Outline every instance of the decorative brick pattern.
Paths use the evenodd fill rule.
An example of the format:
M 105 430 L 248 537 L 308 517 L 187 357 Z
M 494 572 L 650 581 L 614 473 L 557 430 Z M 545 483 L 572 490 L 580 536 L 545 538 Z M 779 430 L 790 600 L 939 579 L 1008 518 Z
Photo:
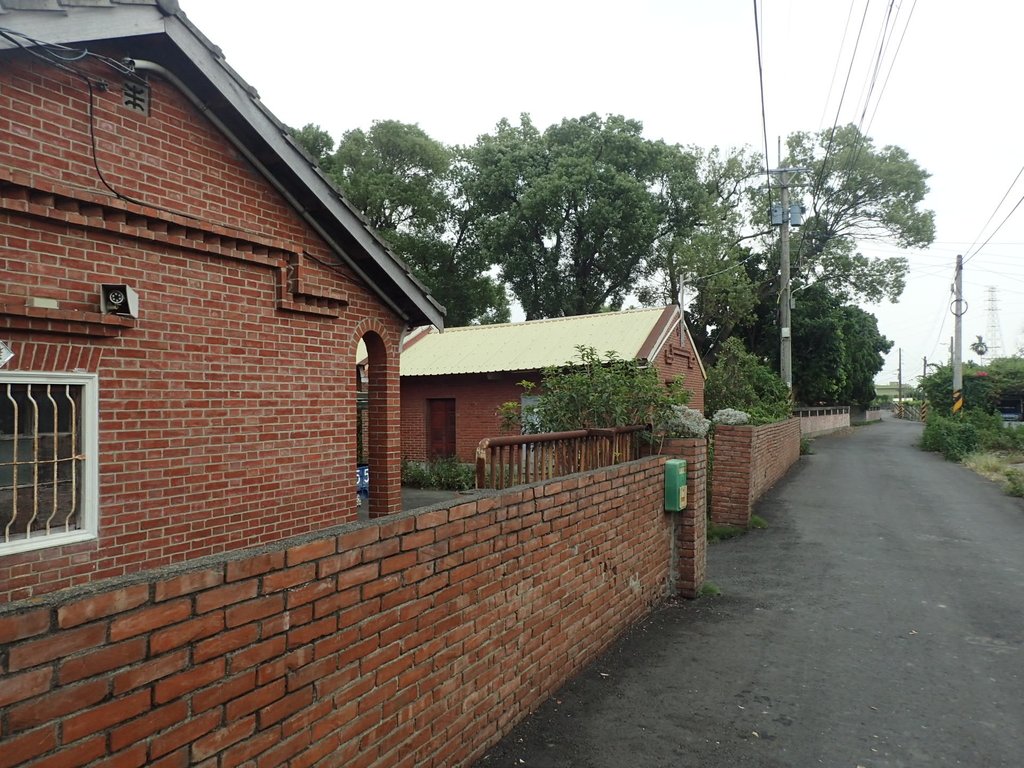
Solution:
M 113 187 L 144 206 L 116 198 L 99 180 L 91 157 L 89 94 L 82 80 L 23 53 L 6 51 L 0 79 L 0 328 L 17 355 L 5 370 L 51 372 L 81 369 L 100 376 L 100 533 L 97 541 L 0 556 L 0 603 L 269 542 L 355 520 L 356 349 L 364 334 L 372 354 L 369 439 L 373 515 L 385 515 L 399 509 L 399 415 L 397 346 L 404 325 L 177 90 L 153 76 L 150 116 L 122 109 L 117 89 L 94 91 L 94 126 L 102 171 Z M 102 283 L 127 283 L 140 294 L 138 319 L 99 314 L 99 296 Z M 102 617 L 105 605 L 84 603 L 58 618 L 62 626 Z M 107 79 L 111 71 L 85 59 L 75 65 Z M 29 299 L 55 299 L 58 309 L 29 306 Z M 101 51 L 118 60 L 131 52 L 112 46 Z M 130 603 L 139 597 L 132 591 L 117 599 Z M 192 591 L 171 585 L 168 590 L 188 596 Z
M 695 535 L 678 532 L 676 516 L 662 511 L 664 457 L 651 457 L 610 468 L 461 501 L 450 507 L 343 525 L 322 534 L 273 544 L 260 551 L 219 554 L 188 570 L 154 570 L 146 581 L 113 578 L 104 592 L 76 587 L 46 598 L 0 606 L 0 627 L 8 627 L 0 660 L 0 765 L 68 765 L 283 766 L 287 765 L 436 766 L 467 766 L 665 595 L 672 580 L 670 553 Z M 691 445 L 693 482 L 699 483 L 700 453 Z
M 754 503 L 783 476 L 799 458 L 800 444 L 800 419 L 792 418 L 784 421 L 758 426 L 717 425 L 715 429 L 714 456 L 711 490 L 711 519 L 718 524 L 727 524 L 745 527 L 749 524 Z

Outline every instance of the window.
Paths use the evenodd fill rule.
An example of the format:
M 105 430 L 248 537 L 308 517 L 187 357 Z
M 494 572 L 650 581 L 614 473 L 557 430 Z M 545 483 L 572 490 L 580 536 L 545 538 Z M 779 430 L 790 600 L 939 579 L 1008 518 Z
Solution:
M 0 374 L 0 555 L 93 539 L 98 531 L 97 488 L 98 484 L 97 377 L 91 374 L 41 374 L 12 372 Z

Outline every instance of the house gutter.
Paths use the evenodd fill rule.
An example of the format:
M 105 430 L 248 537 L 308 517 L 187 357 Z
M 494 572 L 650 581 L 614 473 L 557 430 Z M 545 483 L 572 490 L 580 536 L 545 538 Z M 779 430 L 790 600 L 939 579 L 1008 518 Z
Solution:
M 382 291 L 378 289 L 375 282 L 349 257 L 345 251 L 283 185 L 249 149 L 185 83 L 172 72 L 158 63 L 140 59 L 134 59 L 135 70 L 155 73 L 173 85 L 228 138 L 231 143 L 263 176 L 288 202 L 300 215 L 328 244 L 337 255 L 400 317 L 409 325 L 411 317 Z

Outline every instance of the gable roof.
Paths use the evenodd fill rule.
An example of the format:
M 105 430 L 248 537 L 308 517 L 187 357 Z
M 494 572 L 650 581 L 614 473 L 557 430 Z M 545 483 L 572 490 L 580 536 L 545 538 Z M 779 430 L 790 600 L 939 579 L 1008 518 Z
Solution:
M 84 47 L 95 43 L 118 42 L 135 59 L 137 71 L 157 74 L 172 83 L 204 113 L 342 259 L 389 306 L 411 326 L 429 324 L 443 328 L 444 309 L 395 254 L 379 238 L 288 133 L 288 129 L 261 103 L 258 93 L 227 64 L 221 51 L 188 20 L 175 0 L 0 0 L 0 27 L 19 33 L 15 41 L 0 36 L 0 50 L 31 46 L 22 36 L 46 43 Z
M 560 365 L 578 357 L 577 346 L 594 347 L 601 355 L 612 350 L 622 359 L 653 360 L 669 340 L 676 339 L 681 318 L 678 306 L 673 306 L 537 320 L 515 323 L 450 328 L 441 333 L 431 329 L 419 329 L 406 339 L 400 362 L 401 376 L 425 376 L 534 370 Z M 683 323 L 688 348 L 704 369 L 689 332 Z

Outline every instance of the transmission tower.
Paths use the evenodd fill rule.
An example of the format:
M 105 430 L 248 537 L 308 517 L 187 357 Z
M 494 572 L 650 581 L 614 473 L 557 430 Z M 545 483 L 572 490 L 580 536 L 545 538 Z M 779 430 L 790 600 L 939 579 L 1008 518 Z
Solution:
M 987 313 L 987 322 L 985 342 L 988 348 L 987 357 L 993 359 L 1004 356 L 1003 343 L 998 311 L 997 286 L 988 286 Z

